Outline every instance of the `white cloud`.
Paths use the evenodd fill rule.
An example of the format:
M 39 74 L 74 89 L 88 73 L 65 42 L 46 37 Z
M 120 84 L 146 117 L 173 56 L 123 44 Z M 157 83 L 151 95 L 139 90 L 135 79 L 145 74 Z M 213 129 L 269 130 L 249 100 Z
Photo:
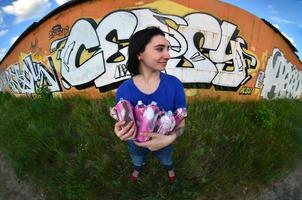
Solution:
M 0 29 L 3 28 L 7 27 L 6 26 L 6 24 L 4 22 L 3 13 L 0 9 Z
M 3 57 L 4 57 L 6 53 L 6 49 L 5 48 L 1 48 L 0 46 L 0 61 L 1 61 Z
M 296 22 L 289 20 L 275 16 L 271 16 L 270 18 L 275 21 L 279 23 L 292 24 Z
M 268 5 L 268 9 L 270 13 L 277 14 L 278 12 L 275 8 L 275 6 L 273 5 Z
M 3 17 L 0 11 L 0 25 L 3 24 L 4 20 L 3 21 Z
M 56 0 L 56 3 L 59 5 L 61 5 L 65 3 L 71 1 L 69 0 Z
M 289 37 L 286 33 L 282 32 L 281 33 L 296 47 L 296 44 L 293 38 Z
M 10 45 L 13 45 L 15 41 L 20 37 L 18 36 L 14 36 L 16 37 L 12 37 L 10 40 Z
M 277 24 L 271 24 L 278 29 L 280 29 L 280 26 Z
M 50 8 L 50 4 L 48 0 L 16 0 L 10 5 L 8 5 L 2 8 L 3 11 L 8 14 L 15 15 L 16 17 L 16 23 L 19 23 L 26 20 L 36 18 L 42 16 L 40 15 L 45 15 L 45 12 Z
M 8 29 L 3 29 L 5 30 L 0 30 L 0 37 L 4 36 L 8 31 Z

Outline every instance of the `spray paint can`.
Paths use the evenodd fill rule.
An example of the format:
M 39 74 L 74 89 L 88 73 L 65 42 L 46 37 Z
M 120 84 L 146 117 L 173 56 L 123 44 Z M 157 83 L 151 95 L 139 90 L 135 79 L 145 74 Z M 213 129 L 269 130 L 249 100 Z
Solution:
M 140 99 L 137 104 L 134 108 L 134 115 L 137 127 L 139 127 L 141 123 L 145 109 L 146 109 L 146 107 Z
M 126 122 L 125 127 L 129 122 L 134 121 L 133 107 L 131 103 L 128 101 L 121 98 L 118 103 L 117 103 L 115 107 L 117 115 L 119 121 L 124 121 Z
M 175 119 L 172 111 L 167 111 L 169 112 L 162 112 L 161 116 L 158 118 L 157 123 L 157 129 L 156 131 L 157 133 L 166 135 L 170 133 L 174 128 L 175 126 Z
M 186 117 L 187 117 L 187 112 L 186 108 L 179 108 L 175 110 L 174 114 L 175 122 L 175 126 L 178 126 L 182 120 Z
M 153 132 L 156 125 L 156 123 L 160 109 L 158 107 L 156 102 L 152 101 L 149 105 L 147 105 L 143 113 L 143 117 L 141 119 L 140 125 L 138 128 L 138 133 L 136 136 L 135 140 L 139 142 L 145 142 L 149 140 L 151 138 L 142 135 L 141 133 L 146 132 L 148 133 Z

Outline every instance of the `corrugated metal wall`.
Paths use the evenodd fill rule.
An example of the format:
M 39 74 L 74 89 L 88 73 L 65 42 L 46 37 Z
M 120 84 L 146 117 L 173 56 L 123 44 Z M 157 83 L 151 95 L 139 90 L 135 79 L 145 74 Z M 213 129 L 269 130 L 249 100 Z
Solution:
M 186 94 L 189 99 L 196 98 L 216 97 L 241 101 L 250 100 L 282 98 L 301 98 L 302 90 L 302 66 L 301 62 L 294 53 L 295 49 L 283 35 L 268 23 L 245 11 L 229 4 L 214 0 L 201 1 L 179 0 L 171 1 L 167 0 L 145 1 L 126 0 L 122 1 L 110 0 L 74 2 L 58 8 L 26 31 L 9 51 L 0 64 L 0 91 L 9 91 L 17 95 L 32 94 L 43 85 L 47 85 L 55 96 L 66 96 L 78 94 L 93 98 L 98 98 L 110 93 L 114 93 L 119 84 L 130 77 L 125 68 L 129 38 L 134 32 L 149 26 L 157 26 L 167 33 L 167 38 L 171 45 L 171 58 L 165 71 L 176 76 L 185 84 Z

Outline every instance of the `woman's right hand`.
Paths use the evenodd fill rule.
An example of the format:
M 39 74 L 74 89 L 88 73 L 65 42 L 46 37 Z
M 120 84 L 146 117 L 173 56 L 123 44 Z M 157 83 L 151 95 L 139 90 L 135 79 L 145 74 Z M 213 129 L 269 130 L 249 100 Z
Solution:
M 114 131 L 117 136 L 121 140 L 123 141 L 126 140 L 134 139 L 136 135 L 136 131 L 137 129 L 135 123 L 133 121 L 129 122 L 125 127 L 126 122 L 124 121 L 120 121 L 116 123 L 114 127 Z

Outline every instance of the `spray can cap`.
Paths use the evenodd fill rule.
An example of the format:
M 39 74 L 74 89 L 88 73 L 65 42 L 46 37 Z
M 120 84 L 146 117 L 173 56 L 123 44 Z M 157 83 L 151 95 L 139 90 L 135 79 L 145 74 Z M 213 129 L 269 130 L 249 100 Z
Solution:
M 153 102 L 152 100 L 151 105 L 157 105 L 157 104 L 154 100 Z

